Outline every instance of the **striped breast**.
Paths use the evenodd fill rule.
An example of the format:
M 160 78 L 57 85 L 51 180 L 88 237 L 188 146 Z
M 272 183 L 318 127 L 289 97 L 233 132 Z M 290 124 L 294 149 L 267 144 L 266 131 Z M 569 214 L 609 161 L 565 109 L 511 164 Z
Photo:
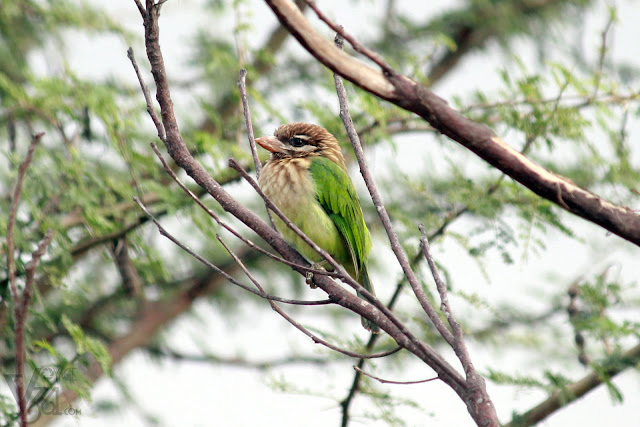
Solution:
M 298 227 L 319 246 L 327 251 L 339 261 L 349 258 L 348 251 L 338 229 L 316 199 L 316 192 L 314 183 L 308 170 L 311 160 L 307 158 L 286 158 L 284 159 L 270 159 L 263 169 L 259 179 L 260 187 L 270 200 Z M 304 256 L 309 260 L 315 262 L 323 259 L 275 215 L 273 215 L 275 226 L 291 244 Z

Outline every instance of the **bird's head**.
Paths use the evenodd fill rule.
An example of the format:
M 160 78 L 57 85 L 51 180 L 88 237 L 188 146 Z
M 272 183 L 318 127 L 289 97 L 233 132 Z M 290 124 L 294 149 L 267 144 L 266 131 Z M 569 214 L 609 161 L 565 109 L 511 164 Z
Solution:
M 297 122 L 283 125 L 276 129 L 273 136 L 264 136 L 256 139 L 256 142 L 262 147 L 272 153 L 272 158 L 281 159 L 288 159 L 321 156 L 328 158 L 339 165 L 344 169 L 345 165 L 344 160 L 338 142 L 334 136 L 321 126 L 305 123 Z

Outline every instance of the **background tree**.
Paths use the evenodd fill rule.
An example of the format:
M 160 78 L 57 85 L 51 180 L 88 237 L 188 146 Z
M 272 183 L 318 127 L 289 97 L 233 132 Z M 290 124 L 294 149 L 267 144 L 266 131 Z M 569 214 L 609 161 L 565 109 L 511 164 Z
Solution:
M 54 237 L 39 267 L 25 328 L 28 371 L 51 366 L 74 375 L 37 378 L 45 390 L 65 389 L 65 404 L 90 394 L 92 383 L 107 372 L 125 397 L 136 386 L 119 375 L 118 364 L 136 348 L 160 360 L 198 361 L 270 370 L 270 383 L 287 391 L 332 396 L 332 417 L 347 424 L 360 415 L 400 424 L 437 410 L 423 395 L 444 386 L 430 383 L 414 396 L 358 375 L 348 378 L 354 360 L 310 347 L 291 326 L 269 323 L 258 332 L 271 339 L 257 342 L 252 330 L 273 315 L 265 302 L 228 285 L 223 276 L 202 267 L 182 250 L 165 244 L 130 197 L 136 194 L 172 233 L 232 275 L 240 269 L 216 239 L 218 233 L 230 238 L 181 192 L 157 162 L 147 144 L 152 137 L 133 71 L 126 69 L 127 78 L 84 79 L 64 61 L 50 56 L 52 49 L 63 56 L 75 33 L 133 43 L 141 56 L 141 22 L 127 29 L 101 10 L 75 1 L 55 2 L 4 1 L 0 18 L 0 48 L 9 60 L 0 63 L 0 122 L 7 167 L 2 169 L 3 225 L 6 230 L 17 173 L 34 133 L 46 132 L 26 174 L 14 232 L 18 284 L 23 283 L 31 253 L 49 229 Z M 561 404 L 580 392 L 575 381 L 585 376 L 586 391 L 604 382 L 614 402 L 621 401 L 625 391 L 609 380 L 610 376 L 637 364 L 638 291 L 631 279 L 638 267 L 618 255 L 631 246 L 574 217 L 491 168 L 435 132 L 424 121 L 361 90 L 348 87 L 352 113 L 391 217 L 426 291 L 436 294 L 420 251 L 416 225 L 423 222 L 448 281 L 453 305 L 478 360 L 476 364 L 490 381 L 489 391 L 504 423 L 533 407 L 546 394 L 559 394 Z M 338 17 L 345 8 L 372 14 L 379 26 L 336 19 L 362 42 L 379 52 L 394 68 L 446 96 L 470 118 L 487 124 L 532 160 L 619 205 L 633 207 L 638 194 L 638 151 L 630 142 L 637 122 L 637 66 L 612 55 L 615 30 L 627 20 L 599 3 L 550 1 L 473 1 L 459 7 L 417 14 L 409 3 L 390 2 L 358 3 L 323 10 Z M 285 43 L 288 34 L 259 2 L 212 2 L 198 5 L 208 22 L 233 22 L 233 35 L 207 24 L 193 40 L 189 71 L 172 72 L 174 59 L 165 53 L 183 134 L 191 151 L 216 179 L 259 213 L 263 210 L 257 196 L 244 188 L 236 171 L 226 166 L 229 155 L 251 168 L 236 84 L 238 69 L 247 67 L 255 125 L 264 134 L 282 122 L 304 120 L 320 123 L 346 144 L 348 140 L 338 114 L 331 74 L 293 42 Z M 385 237 L 371 203 L 363 203 L 375 241 L 373 257 L 379 265 L 374 279 L 383 302 L 397 290 L 396 311 L 425 342 L 444 350 L 444 343 L 425 322 L 395 264 L 389 264 Z M 343 347 L 365 352 L 366 340 L 358 328 L 359 318 L 346 310 L 299 307 L 291 311 L 296 319 Z M 232 248 L 270 293 L 314 300 L 300 276 L 238 243 Z M 1 283 L 2 373 L 15 372 L 14 304 L 8 278 Z M 382 376 L 421 379 L 429 375 L 402 352 L 359 367 Z M 159 332 L 187 313 L 204 317 L 208 308 L 190 310 L 197 300 L 219 315 L 188 343 L 175 337 L 189 328 L 179 326 Z M 503 288 L 500 262 L 515 266 L 545 265 L 535 283 L 524 276 Z M 308 371 L 327 378 L 325 385 L 286 374 L 298 363 L 310 364 Z M 6 424 L 18 422 L 15 401 L 7 389 L 2 400 Z M 95 401 L 91 406 L 101 420 L 121 399 Z M 592 256 L 599 262 L 569 280 L 560 274 L 569 266 L 589 264 Z M 577 255 L 548 262 L 555 245 L 563 245 Z M 525 403 L 513 403 L 514 390 L 541 390 Z M 275 333 L 287 335 L 285 351 L 268 350 L 279 343 Z M 216 331 L 232 329 L 226 342 L 214 344 Z M 236 227 L 213 200 L 202 201 Z M 581 18 L 593 18 L 597 29 L 584 31 Z M 163 20 L 177 11 L 170 1 L 163 8 Z M 393 349 L 391 340 L 383 335 L 377 349 Z M 133 1 L 127 14 L 137 14 Z M 222 356 L 245 351 L 248 356 Z M 437 418 L 451 422 L 452 413 Z M 149 417 L 142 405 L 138 416 Z M 556 409 L 548 404 L 543 416 Z M 265 22 L 274 29 L 264 34 Z M 38 422 L 51 420 L 42 413 Z

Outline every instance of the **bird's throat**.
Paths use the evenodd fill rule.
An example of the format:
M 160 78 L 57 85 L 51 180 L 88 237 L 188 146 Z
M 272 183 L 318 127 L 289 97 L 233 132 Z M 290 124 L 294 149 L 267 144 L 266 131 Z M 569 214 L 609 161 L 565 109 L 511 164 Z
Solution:
M 290 220 L 317 244 L 338 259 L 348 259 L 349 255 L 342 238 L 334 223 L 319 203 L 316 197 L 316 189 L 311 175 L 308 170 L 312 160 L 308 158 L 299 158 L 277 159 L 272 157 L 267 163 L 263 169 L 259 179 L 260 186 L 264 193 L 284 214 Z M 292 245 L 307 259 L 314 262 L 323 259 L 292 230 L 276 217 L 274 221 L 277 228 Z

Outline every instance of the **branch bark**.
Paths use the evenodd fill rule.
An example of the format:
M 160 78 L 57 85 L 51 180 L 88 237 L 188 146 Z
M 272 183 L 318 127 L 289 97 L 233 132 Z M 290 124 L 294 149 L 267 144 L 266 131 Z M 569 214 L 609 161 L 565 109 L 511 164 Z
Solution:
M 17 276 L 15 264 L 15 249 L 14 232 L 18 208 L 22 193 L 22 189 L 26 173 L 33 158 L 34 153 L 44 133 L 40 133 L 33 136 L 25 158 L 18 168 L 18 176 L 11 202 L 7 227 L 7 247 L 6 254 L 9 286 L 12 294 L 14 313 L 15 337 L 15 359 L 16 371 L 14 379 L 19 413 L 20 425 L 24 427 L 28 426 L 28 412 L 27 397 L 25 393 L 24 372 L 26 353 L 24 334 L 26 319 L 33 289 L 36 270 L 37 265 L 45 253 L 47 248 L 53 237 L 53 231 L 49 229 L 32 254 L 32 258 L 25 266 L 25 285 L 20 295 L 16 282 Z
M 425 87 L 386 67 L 381 72 L 344 53 L 323 37 L 291 2 L 284 0 L 265 0 L 280 21 L 312 55 L 328 68 L 367 91 L 421 117 L 437 130 L 468 149 L 493 166 L 539 195 L 566 210 L 604 228 L 628 241 L 640 246 L 640 216 L 627 207 L 618 206 L 578 186 L 568 179 L 552 172 L 535 163 L 511 147 L 486 126 L 468 119 L 453 109 L 442 99 Z M 374 56 L 370 58 L 375 62 L 378 58 Z M 347 35 L 346 40 L 352 38 Z
M 637 365 L 640 361 L 640 343 L 626 352 L 622 354 L 621 363 L 617 364 L 603 373 L 593 371 L 578 381 L 570 385 L 562 392 L 555 392 L 548 398 L 530 410 L 521 415 L 516 415 L 511 422 L 502 427 L 526 427 L 534 425 L 545 419 L 559 409 L 573 402 L 582 397 L 602 384 L 627 369 Z
M 444 340 L 452 347 L 456 355 L 462 364 L 466 376 L 465 393 L 460 396 L 466 404 L 471 415 L 479 425 L 498 425 L 495 408 L 486 390 L 484 378 L 476 372 L 463 339 L 461 329 L 455 320 L 448 302 L 446 289 L 433 265 L 432 272 L 442 300 L 441 310 L 445 315 L 451 327 L 451 331 L 447 328 L 435 309 L 430 303 L 422 287 L 413 271 L 408 257 L 401 245 L 374 181 L 364 157 L 362 146 L 349 112 L 347 97 L 342 79 L 334 73 L 334 79 L 340 106 L 340 115 L 352 145 L 364 180 L 388 237 L 392 248 L 403 270 L 404 274 L 423 310 Z M 423 237 L 421 241 L 423 250 L 431 268 L 433 262 L 426 244 L 426 234 L 422 226 Z M 338 48 L 342 49 L 342 37 L 338 34 L 335 39 L 335 43 Z M 379 58 L 375 61 L 385 70 L 389 67 L 384 61 Z M 343 426 L 348 416 L 347 407 L 343 405 Z M 318 9 L 310 3 L 312 8 L 318 13 Z M 357 365 L 356 372 L 363 373 Z M 359 47 L 359 51 L 367 51 Z
M 163 59 L 159 44 L 159 31 L 158 22 L 159 12 L 158 5 L 150 0 L 146 0 L 146 12 L 142 14 L 145 28 L 145 43 L 148 57 L 156 85 L 156 95 L 161 111 L 161 118 L 166 137 L 165 145 L 170 155 L 181 168 L 213 197 L 227 211 L 259 235 L 284 258 L 297 264 L 308 266 L 308 262 L 287 243 L 276 231 L 272 229 L 259 217 L 232 198 L 191 156 L 182 138 L 174 113 Z M 315 284 L 341 305 L 346 308 L 375 322 L 384 330 L 401 346 L 412 352 L 436 371 L 440 379 L 452 387 L 457 393 L 462 395 L 467 392 L 463 379 L 455 369 L 430 347 L 412 337 L 410 333 L 404 331 L 377 308 L 354 295 L 326 276 L 316 277 Z M 306 270 L 293 267 L 302 276 Z M 164 136 L 159 131 L 159 137 Z

